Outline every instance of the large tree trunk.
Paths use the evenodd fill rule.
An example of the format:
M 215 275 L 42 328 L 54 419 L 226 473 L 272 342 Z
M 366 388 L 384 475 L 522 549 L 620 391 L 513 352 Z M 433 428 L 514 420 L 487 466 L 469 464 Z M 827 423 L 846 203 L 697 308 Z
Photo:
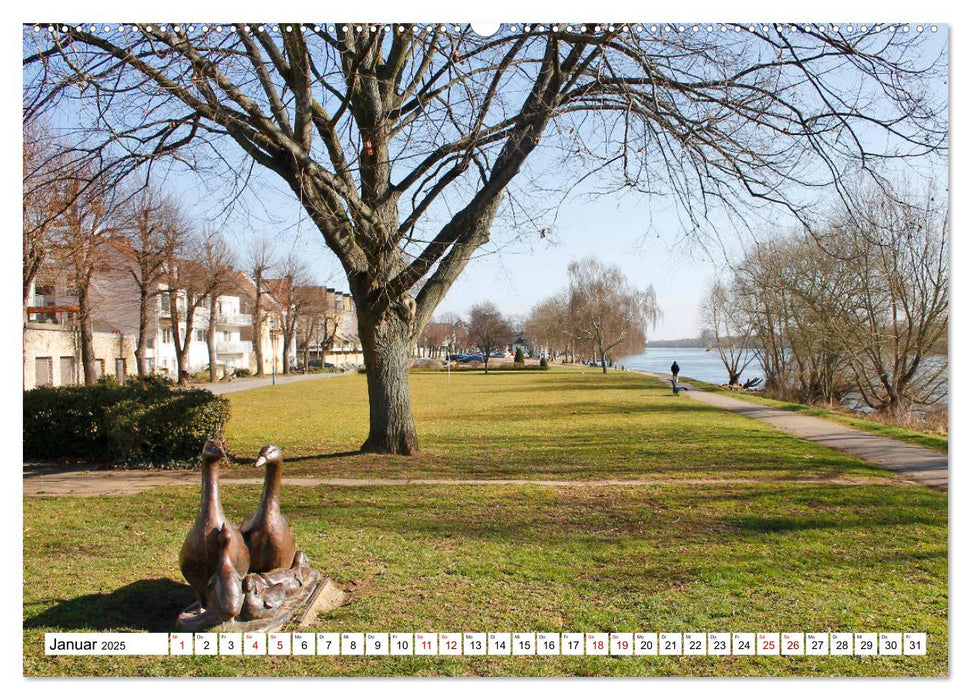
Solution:
M 409 324 L 391 312 L 387 312 L 382 319 L 373 319 L 363 309 L 363 305 L 358 305 L 359 333 L 363 348 L 367 376 L 370 416 L 370 429 L 368 437 L 361 447 L 361 452 L 410 455 L 418 454 L 418 444 L 417 433 L 410 406 L 409 371 L 409 359 L 410 333 Z

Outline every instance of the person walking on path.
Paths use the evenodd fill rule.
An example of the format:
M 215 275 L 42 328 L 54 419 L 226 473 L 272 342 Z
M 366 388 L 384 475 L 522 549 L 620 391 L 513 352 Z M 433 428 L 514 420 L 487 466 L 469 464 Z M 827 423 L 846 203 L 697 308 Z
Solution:
M 680 370 L 678 363 L 674 361 L 671 366 L 672 382 L 672 388 L 675 395 L 679 394 L 678 393 L 678 387 L 677 383 L 678 377 Z

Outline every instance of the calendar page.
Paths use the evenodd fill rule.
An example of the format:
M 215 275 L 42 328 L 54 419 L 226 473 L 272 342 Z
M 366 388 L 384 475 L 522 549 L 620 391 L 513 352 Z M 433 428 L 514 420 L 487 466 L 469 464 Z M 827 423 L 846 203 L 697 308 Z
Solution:
M 22 26 L 24 296 L 23 675 L 31 676 L 309 677 L 936 677 L 950 674 L 948 567 L 949 250 L 949 26 L 929 21 L 805 21 L 662 21 L 647 7 L 502 13 L 494 23 L 467 21 L 490 13 L 455 9 L 437 18 L 402 5 L 381 21 L 351 22 L 305 6 L 285 22 L 153 8 L 159 22 L 129 21 L 143 12 L 36 14 Z

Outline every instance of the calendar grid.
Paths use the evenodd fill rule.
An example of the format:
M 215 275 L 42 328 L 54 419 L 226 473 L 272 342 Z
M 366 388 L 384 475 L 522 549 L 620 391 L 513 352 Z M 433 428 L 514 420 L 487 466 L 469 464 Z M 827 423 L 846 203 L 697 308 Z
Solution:
M 909 632 L 499 632 L 230 632 L 223 633 L 46 633 L 44 645 L 47 655 L 262 656 L 601 656 L 615 657 L 632 656 L 922 656 L 927 654 L 927 633 Z

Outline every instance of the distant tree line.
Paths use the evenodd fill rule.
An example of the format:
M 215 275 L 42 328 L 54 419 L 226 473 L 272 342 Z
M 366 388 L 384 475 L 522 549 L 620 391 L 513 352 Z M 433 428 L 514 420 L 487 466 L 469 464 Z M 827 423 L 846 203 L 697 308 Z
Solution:
M 642 352 L 646 343 L 646 327 L 655 324 L 661 314 L 653 288 L 638 289 L 631 284 L 617 266 L 603 264 L 592 257 L 570 263 L 568 270 L 568 286 L 533 307 L 526 323 L 527 334 L 533 344 L 552 357 L 563 355 L 570 361 L 594 360 L 600 364 L 604 372 L 616 357 Z

